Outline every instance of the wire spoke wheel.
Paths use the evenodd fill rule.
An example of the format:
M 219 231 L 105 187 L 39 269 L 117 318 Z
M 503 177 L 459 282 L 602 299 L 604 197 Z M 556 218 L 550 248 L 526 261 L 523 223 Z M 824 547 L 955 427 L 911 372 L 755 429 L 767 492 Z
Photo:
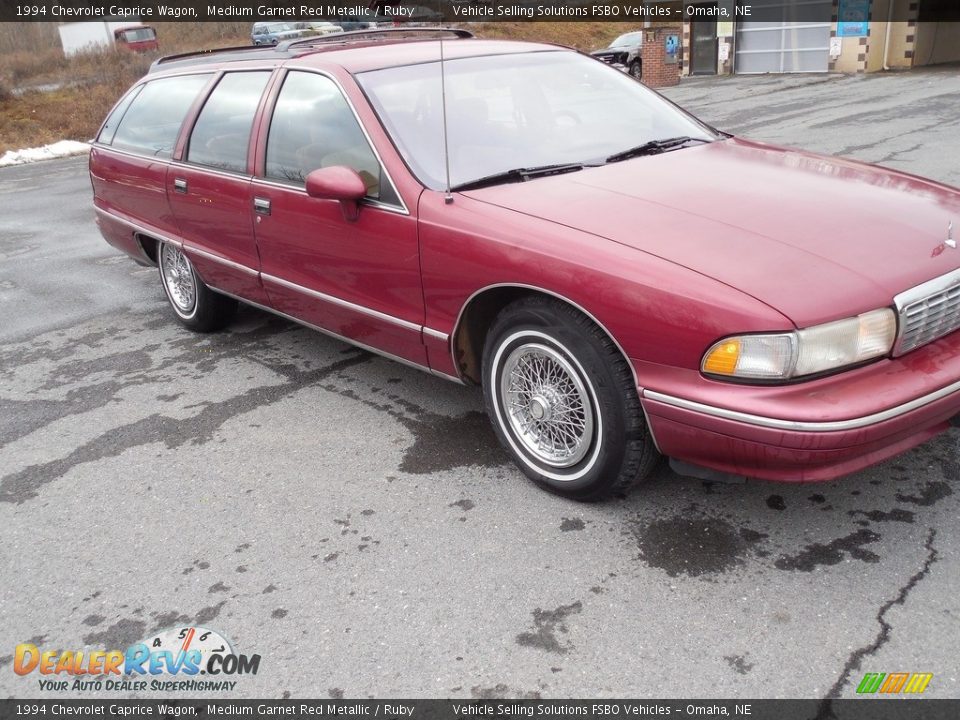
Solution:
M 161 264 L 163 280 L 169 297 L 177 310 L 185 315 L 189 314 L 194 310 L 197 300 L 197 284 L 192 265 L 181 249 L 169 243 L 165 243 L 161 250 Z
M 568 360 L 552 348 L 540 343 L 527 343 L 514 348 L 504 362 L 500 384 L 500 395 L 506 418 L 512 432 L 530 454 L 539 461 L 556 468 L 571 467 L 581 461 L 590 450 L 594 431 L 594 414 L 586 387 L 580 376 Z

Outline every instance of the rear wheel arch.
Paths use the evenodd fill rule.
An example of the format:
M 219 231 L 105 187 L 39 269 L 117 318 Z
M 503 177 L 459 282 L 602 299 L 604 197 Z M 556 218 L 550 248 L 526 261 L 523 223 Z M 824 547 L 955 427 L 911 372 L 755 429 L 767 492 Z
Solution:
M 159 242 L 157 239 L 142 233 L 135 233 L 134 238 L 140 249 L 142 254 L 150 263 L 154 267 L 158 266 L 158 252 Z

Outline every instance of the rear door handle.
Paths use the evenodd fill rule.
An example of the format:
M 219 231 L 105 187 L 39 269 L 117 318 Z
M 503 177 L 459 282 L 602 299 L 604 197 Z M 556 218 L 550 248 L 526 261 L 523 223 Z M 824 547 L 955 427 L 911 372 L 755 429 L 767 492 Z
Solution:
M 180 178 L 175 178 L 174 183 L 174 190 L 179 193 L 187 193 L 188 185 L 186 179 Z
M 255 212 L 260 215 L 271 215 L 271 204 L 270 200 L 265 198 L 255 197 L 254 200 L 254 204 Z

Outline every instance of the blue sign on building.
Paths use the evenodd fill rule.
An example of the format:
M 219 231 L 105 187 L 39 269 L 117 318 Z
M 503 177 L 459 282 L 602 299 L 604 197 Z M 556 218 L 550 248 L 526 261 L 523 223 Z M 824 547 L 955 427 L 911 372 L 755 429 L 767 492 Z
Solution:
M 865 37 L 868 32 L 870 7 L 871 0 L 839 0 L 838 9 L 837 37 Z

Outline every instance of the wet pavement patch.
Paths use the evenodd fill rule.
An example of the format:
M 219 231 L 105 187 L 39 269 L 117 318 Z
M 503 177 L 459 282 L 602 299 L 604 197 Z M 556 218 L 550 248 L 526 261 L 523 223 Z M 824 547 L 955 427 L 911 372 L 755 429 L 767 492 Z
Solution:
M 878 510 L 869 511 L 855 510 L 848 511 L 848 515 L 852 517 L 861 516 L 873 522 L 894 522 L 913 523 L 915 515 L 913 512 L 897 508 L 886 512 Z
M 475 686 L 471 688 L 471 697 L 478 699 L 541 699 L 541 693 L 537 691 L 520 691 L 512 688 L 503 683 L 499 683 L 491 687 Z
M 782 496 L 778 495 L 772 495 L 767 498 L 766 503 L 768 507 L 774 510 L 781 511 L 785 510 L 786 506 L 785 502 Z
M 734 669 L 738 674 L 745 675 L 753 669 L 754 664 L 747 662 L 744 656 L 738 655 L 731 655 L 727 656 L 724 656 L 724 659 L 730 667 Z
M 662 570 L 672 577 L 683 575 L 694 577 L 717 575 L 728 571 L 742 563 L 760 541 L 766 538 L 765 534 L 746 528 L 737 529 L 731 523 L 718 518 L 681 515 L 645 523 L 641 519 L 631 523 L 631 531 L 636 539 L 640 552 L 640 556 L 648 565 Z
M 564 517 L 560 525 L 560 531 L 563 532 L 580 531 L 584 530 L 586 526 L 583 520 L 579 518 L 568 518 Z
M 121 619 L 104 630 L 88 634 L 83 637 L 84 644 L 110 649 L 117 648 L 126 648 L 138 641 L 143 639 L 146 631 L 146 623 L 136 619 Z
M 475 411 L 453 418 L 425 411 L 412 418 L 402 415 L 397 418 L 414 435 L 414 443 L 406 451 L 399 469 L 409 474 L 428 474 L 462 467 L 475 466 L 487 467 L 505 464 L 508 460 L 495 435 L 485 414 Z
M 862 529 L 843 537 L 832 541 L 826 544 L 814 543 L 807 546 L 798 554 L 791 556 L 781 556 L 774 564 L 777 569 L 791 571 L 811 572 L 819 566 L 830 566 L 839 564 L 848 555 L 855 559 L 870 563 L 877 563 L 880 559 L 877 554 L 862 547 L 881 539 L 878 534 L 869 530 Z
M 20 504 L 37 497 L 42 486 L 62 477 L 76 466 L 121 455 L 129 449 L 156 442 L 163 442 L 170 451 L 187 444 L 202 445 L 210 441 L 221 426 L 229 420 L 251 410 L 278 402 L 288 396 L 291 392 L 358 364 L 368 361 L 372 356 L 367 353 L 361 353 L 313 371 L 291 371 L 286 381 L 279 384 L 248 388 L 243 392 L 227 400 L 215 403 L 207 403 L 198 414 L 182 419 L 156 414 L 113 429 L 77 447 L 65 457 L 29 466 L 0 479 L 0 503 L 13 503 Z
M 538 608 L 533 611 L 534 626 L 531 631 L 518 634 L 516 638 L 516 643 L 522 646 L 536 648 L 544 651 L 562 654 L 567 652 L 572 646 L 568 643 L 562 643 L 556 633 L 566 634 L 568 630 L 566 623 L 567 618 L 572 615 L 580 614 L 582 610 L 582 603 L 578 601 L 568 605 L 559 607 L 551 611 L 546 611 Z
M 448 507 L 456 507 L 466 512 L 474 508 L 475 506 L 474 502 L 468 499 L 462 499 L 455 502 L 450 503 Z
M 953 491 L 947 483 L 940 481 L 932 481 L 926 483 L 924 487 L 919 491 L 919 495 L 907 495 L 897 492 L 896 499 L 901 502 L 904 502 L 920 506 L 931 506 L 940 500 L 948 496 L 952 495 Z

